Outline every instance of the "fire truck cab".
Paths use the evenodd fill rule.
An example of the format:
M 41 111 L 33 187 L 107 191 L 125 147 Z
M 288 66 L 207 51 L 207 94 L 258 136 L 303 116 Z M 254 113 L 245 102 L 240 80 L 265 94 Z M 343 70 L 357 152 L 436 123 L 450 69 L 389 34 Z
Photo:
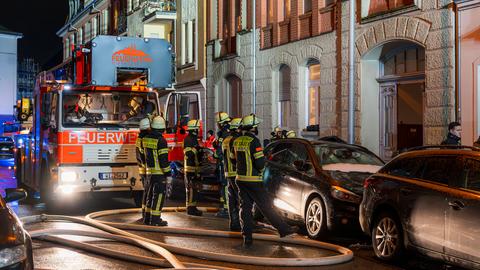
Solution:
M 138 124 L 142 118 L 160 115 L 159 93 L 172 86 L 173 74 L 173 57 L 171 45 L 164 40 L 106 36 L 98 36 L 89 44 L 74 51 L 74 56 L 71 62 L 72 81 L 50 81 L 45 79 L 49 76 L 44 74 L 38 78 L 33 100 L 33 128 L 29 136 L 17 150 L 16 176 L 18 181 L 39 192 L 42 199 L 48 203 L 53 201 L 64 200 L 80 195 L 106 193 L 110 196 L 132 196 L 138 206 L 141 202 L 142 186 L 138 172 L 135 143 L 138 133 Z

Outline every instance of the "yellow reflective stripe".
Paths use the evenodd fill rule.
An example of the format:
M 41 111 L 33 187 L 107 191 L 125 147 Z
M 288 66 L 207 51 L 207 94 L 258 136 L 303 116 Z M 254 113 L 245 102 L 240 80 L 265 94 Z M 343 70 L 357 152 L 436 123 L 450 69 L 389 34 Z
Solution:
M 143 138 L 143 147 L 146 148 L 153 149 L 157 149 L 158 141 L 158 139 L 151 138 L 145 137 L 147 138 Z
M 146 213 L 150 213 L 151 212 L 151 208 L 147 207 L 145 207 L 145 211 Z
M 237 176 L 237 175 L 236 171 L 232 171 L 234 172 L 225 172 L 225 176 L 228 177 L 233 177 Z
M 170 172 L 171 171 L 171 167 L 169 165 L 168 167 L 162 168 L 162 170 L 165 174 L 165 172 Z
M 162 148 L 164 149 L 160 149 L 158 152 L 159 155 L 166 154 L 168 154 L 169 151 L 168 148 Z
M 255 159 L 260 159 L 258 158 L 264 157 L 264 156 L 263 152 L 258 152 L 253 155 Z
M 145 174 L 146 173 L 146 169 L 142 167 L 139 167 L 138 170 L 139 174 Z
M 155 210 L 153 210 L 151 211 L 151 215 L 156 216 L 160 216 L 161 214 L 160 205 L 161 207 L 161 201 L 163 197 L 163 194 L 160 193 L 156 203 L 155 206 L 156 204 Z
M 252 159 L 250 158 L 251 154 L 250 152 L 250 148 L 248 147 L 246 150 L 245 156 L 247 165 L 246 163 L 247 170 L 246 174 L 250 176 L 251 174 L 252 176 L 252 168 L 253 170 L 252 163 Z
M 191 151 L 196 154 L 198 152 L 196 148 L 192 147 L 186 147 L 185 149 L 184 147 L 184 151 L 183 149 L 184 153 L 185 153 L 189 151 Z
M 163 174 L 163 173 L 162 169 L 152 168 L 147 168 L 146 170 L 146 174 Z
M 200 168 L 195 166 L 185 166 L 184 169 L 185 172 L 191 172 L 195 173 L 200 171 Z
M 237 181 L 256 182 L 262 182 L 262 176 L 249 176 L 237 175 L 236 178 Z

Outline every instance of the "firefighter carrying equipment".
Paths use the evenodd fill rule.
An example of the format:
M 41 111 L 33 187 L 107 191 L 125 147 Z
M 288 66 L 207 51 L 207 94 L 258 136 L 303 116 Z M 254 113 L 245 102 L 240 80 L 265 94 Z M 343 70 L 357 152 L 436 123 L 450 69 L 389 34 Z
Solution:
M 225 112 L 217 112 L 215 115 L 216 123 L 221 124 L 223 124 L 231 121 L 231 119 L 227 113 Z
M 189 122 L 188 120 L 187 126 L 187 130 L 198 130 L 200 127 L 200 120 L 190 120 Z
M 242 118 L 234 118 L 230 121 L 229 125 L 230 125 L 229 129 L 231 130 L 235 130 L 239 128 L 240 128 L 240 123 L 241 125 Z
M 149 187 L 147 193 L 146 212 L 150 212 L 150 220 L 144 220 L 145 224 L 160 226 L 165 226 L 168 224 L 161 219 L 161 213 L 165 199 L 166 185 L 166 177 L 171 175 L 171 170 L 170 163 L 168 160 L 168 148 L 166 140 L 163 138 L 162 133 L 157 129 L 153 129 L 150 133 L 143 138 L 143 145 L 146 157 L 146 172 L 149 184 Z
M 155 117 L 154 117 L 151 125 L 152 129 L 164 130 L 166 127 L 166 123 L 165 119 L 161 116 L 157 116 Z
M 258 138 L 250 132 L 246 132 L 243 136 L 236 138 L 233 143 L 234 151 L 234 158 L 236 165 L 237 176 L 236 177 L 236 181 L 257 182 L 262 182 L 262 177 L 265 163 L 265 159 L 262 147 Z M 252 122 L 249 123 L 250 127 Z
M 140 131 L 144 130 L 148 130 L 151 126 L 150 124 L 150 120 L 148 118 L 144 118 L 140 121 L 139 126 Z
M 241 125 L 240 123 L 241 128 L 248 129 L 257 127 L 260 124 L 261 120 L 260 118 L 256 117 L 256 115 L 255 114 L 251 114 L 242 118 Z

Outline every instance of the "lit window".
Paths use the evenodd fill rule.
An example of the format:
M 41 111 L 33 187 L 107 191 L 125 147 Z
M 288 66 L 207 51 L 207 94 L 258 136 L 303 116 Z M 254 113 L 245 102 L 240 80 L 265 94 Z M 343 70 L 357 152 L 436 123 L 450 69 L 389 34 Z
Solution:
M 308 69 L 308 80 L 307 84 L 308 92 L 308 109 L 307 107 L 308 115 L 308 125 L 314 125 L 319 124 L 319 104 L 320 98 L 319 94 L 320 84 L 320 63 L 316 60 L 309 60 L 308 65 L 307 63 Z

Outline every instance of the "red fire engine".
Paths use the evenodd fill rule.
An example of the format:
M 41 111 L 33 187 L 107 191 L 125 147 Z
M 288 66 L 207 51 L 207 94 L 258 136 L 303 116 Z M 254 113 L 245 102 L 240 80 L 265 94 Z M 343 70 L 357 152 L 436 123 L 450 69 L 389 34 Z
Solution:
M 132 195 L 138 205 L 141 200 L 142 185 L 138 173 L 135 152 L 135 142 L 138 132 L 138 123 L 144 116 L 161 114 L 159 99 L 159 93 L 166 93 L 165 88 L 171 88 L 173 77 L 173 56 L 171 46 L 165 40 L 104 36 L 98 36 L 88 45 L 76 49 L 71 64 L 72 73 L 71 82 L 50 80 L 45 73 L 38 78 L 33 100 L 33 125 L 31 134 L 17 151 L 16 175 L 18 180 L 33 189 L 38 190 L 45 201 L 63 199 L 78 194 L 119 193 L 118 195 Z

